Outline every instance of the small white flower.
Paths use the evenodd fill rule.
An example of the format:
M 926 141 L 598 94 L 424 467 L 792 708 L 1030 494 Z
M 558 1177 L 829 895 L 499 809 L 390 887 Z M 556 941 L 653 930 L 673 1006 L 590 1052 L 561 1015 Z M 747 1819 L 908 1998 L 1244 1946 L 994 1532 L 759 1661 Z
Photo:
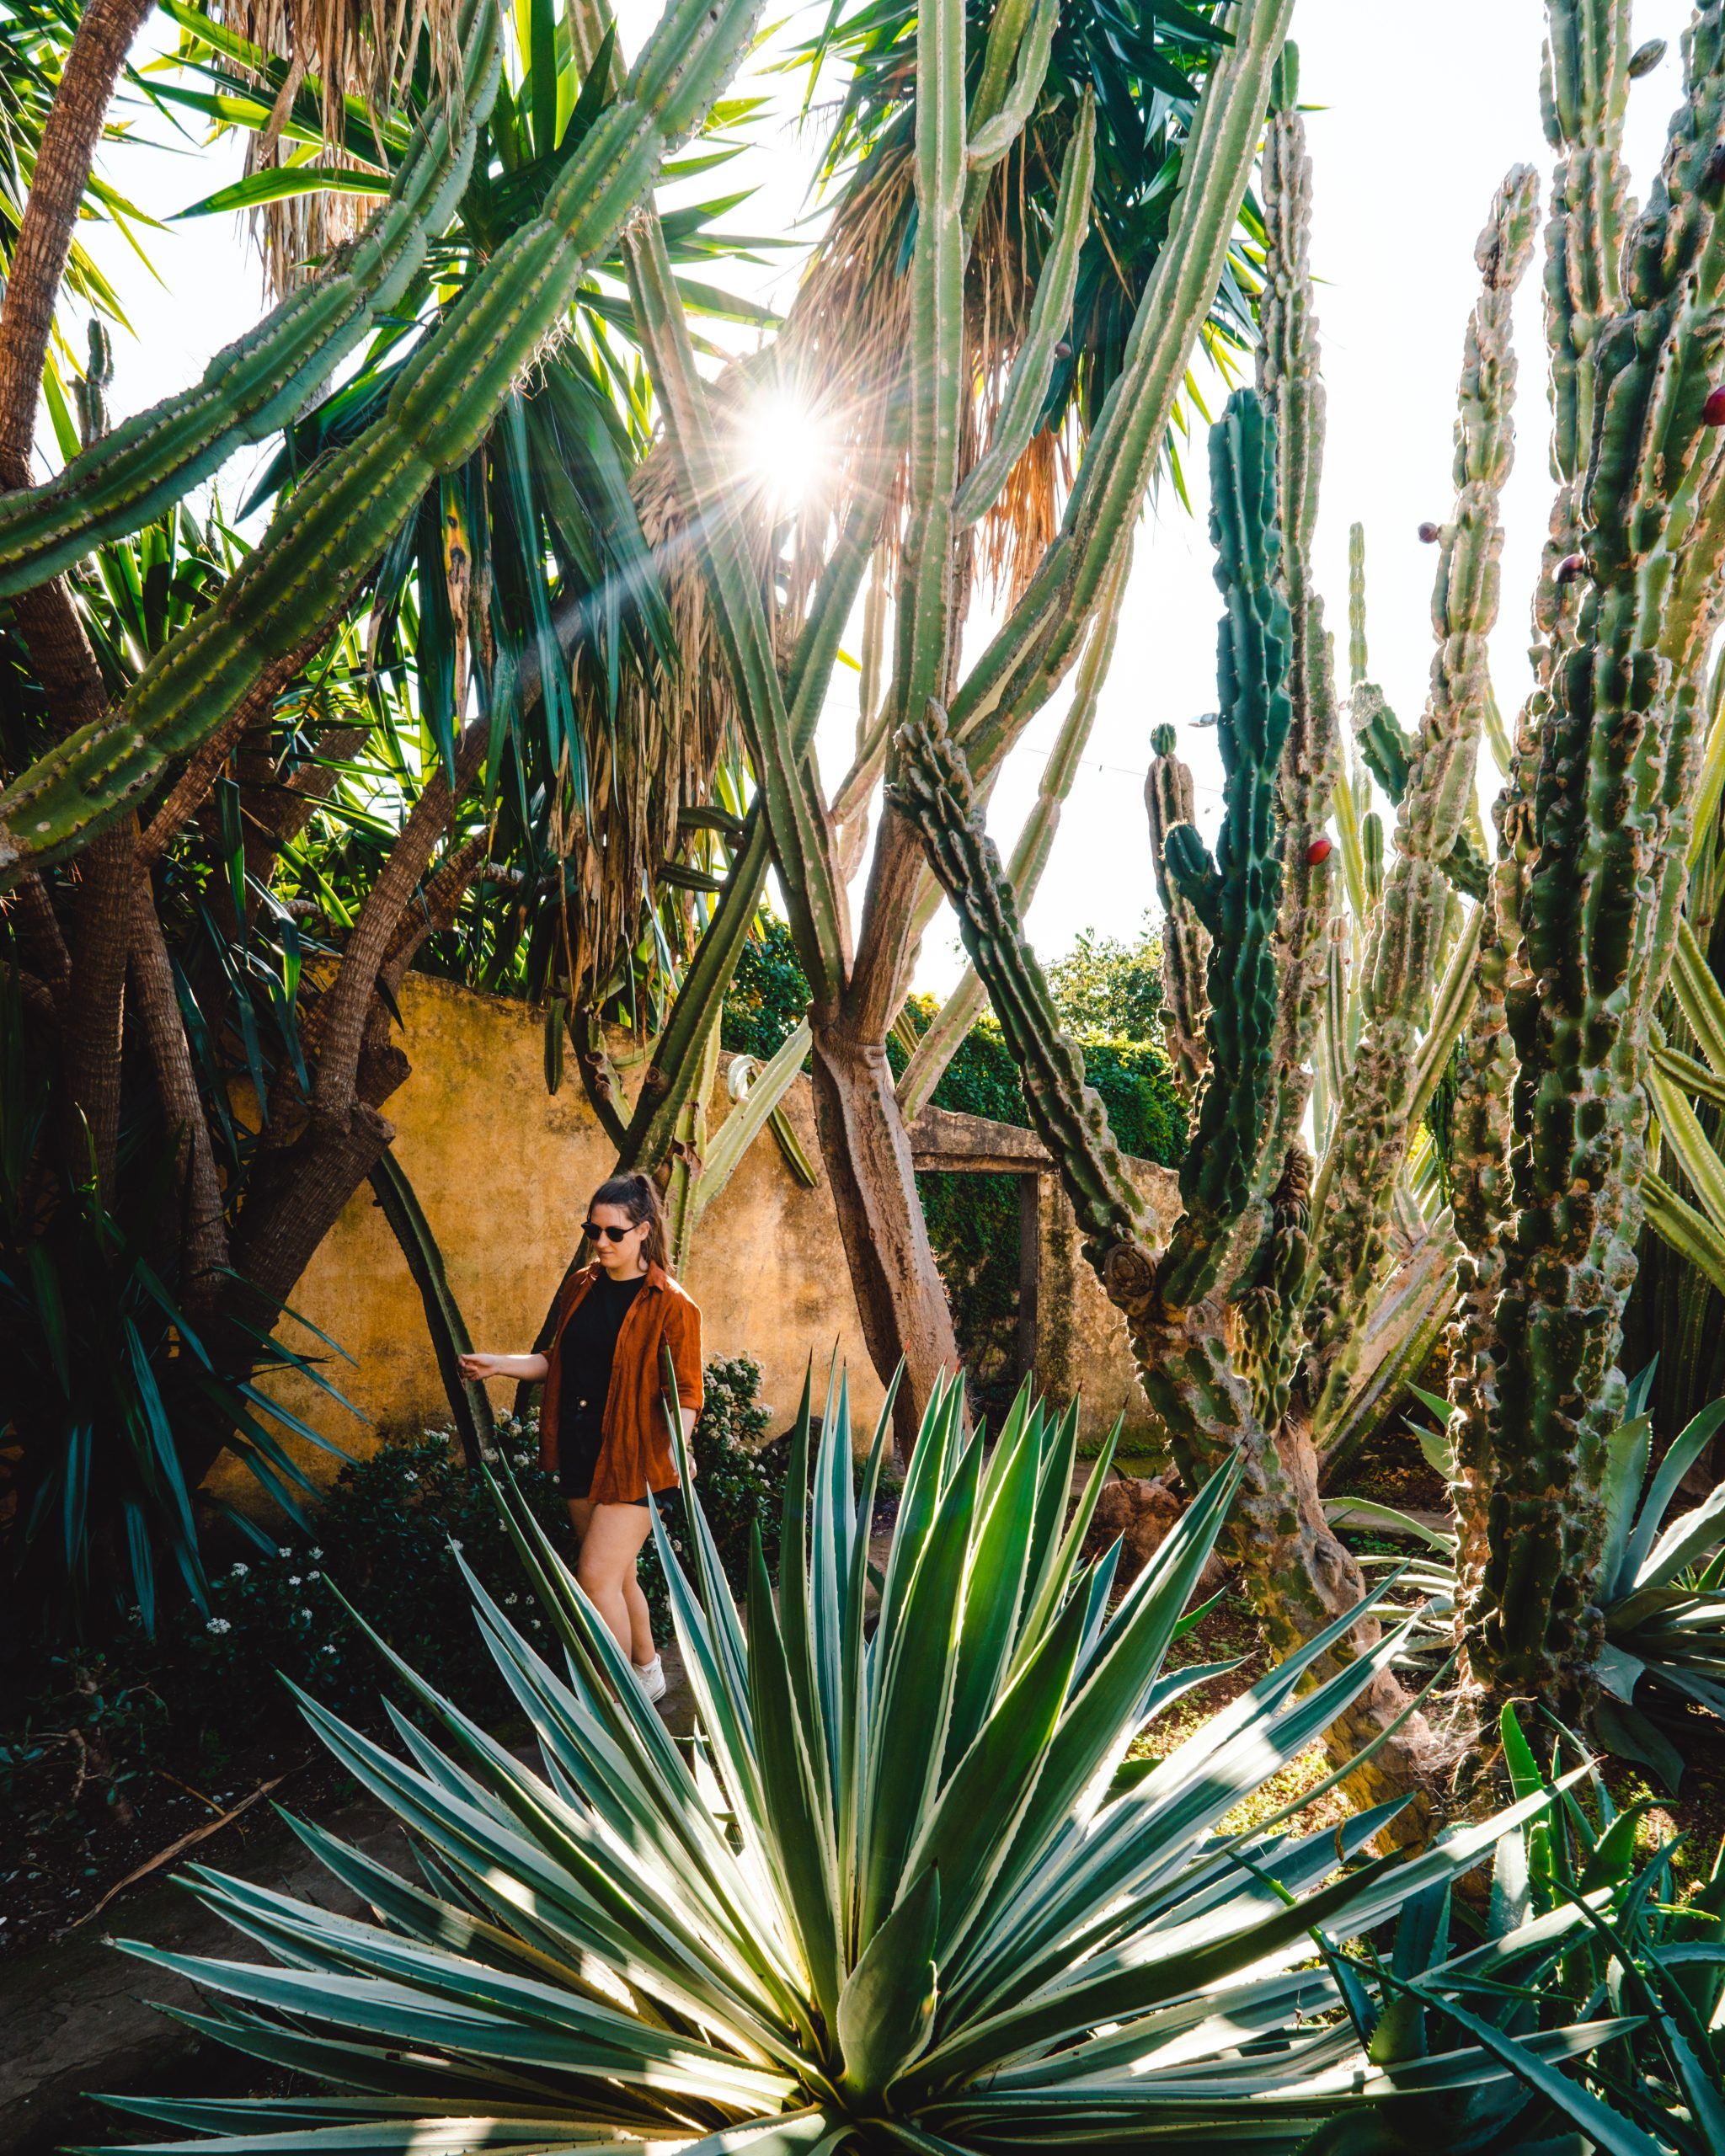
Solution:
M 289 1559 L 292 1554 L 291 1548 L 284 1545 L 278 1545 L 277 1553 L 281 1559 Z
M 326 1644 L 319 1650 L 322 1654 L 327 1656 L 335 1655 L 338 1652 L 337 1648 L 332 1644 Z
M 411 1484 L 416 1484 L 419 1479 L 416 1472 L 410 1470 L 404 1471 L 403 1480 Z
M 312 1570 L 305 1576 L 311 1580 L 318 1580 L 321 1578 L 321 1572 L 316 1570 Z
M 465 1546 L 460 1539 L 451 1538 L 450 1546 L 455 1552 L 461 1552 Z
M 312 1546 L 308 1553 L 313 1560 L 321 1560 L 323 1553 L 320 1547 Z
M 231 1630 L 231 1625 L 228 1620 L 219 1618 L 213 1618 L 208 1620 L 206 1629 L 212 1635 L 224 1635 Z
M 243 1578 L 248 1575 L 250 1568 L 247 1564 L 242 1561 L 236 1561 L 231 1567 L 232 1576 L 237 1578 Z
M 296 1614 L 296 1617 L 304 1620 L 308 1623 L 312 1620 L 313 1612 L 308 1608 L 302 1607 Z
M 517 1594 L 511 1593 L 505 1597 L 505 1606 L 513 1606 L 517 1603 L 518 1598 Z
M 297 1574 L 289 1576 L 288 1583 L 296 1586 L 302 1584 L 302 1576 Z

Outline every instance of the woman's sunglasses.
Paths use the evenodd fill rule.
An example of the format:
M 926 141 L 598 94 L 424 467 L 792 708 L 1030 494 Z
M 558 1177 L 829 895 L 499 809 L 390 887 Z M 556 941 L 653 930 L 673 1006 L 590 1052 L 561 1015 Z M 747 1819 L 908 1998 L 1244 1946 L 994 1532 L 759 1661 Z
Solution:
M 597 1241 L 601 1236 L 613 1244 L 619 1245 L 643 1224 L 636 1223 L 626 1226 L 601 1225 L 589 1220 L 583 1223 L 583 1235 L 590 1241 Z

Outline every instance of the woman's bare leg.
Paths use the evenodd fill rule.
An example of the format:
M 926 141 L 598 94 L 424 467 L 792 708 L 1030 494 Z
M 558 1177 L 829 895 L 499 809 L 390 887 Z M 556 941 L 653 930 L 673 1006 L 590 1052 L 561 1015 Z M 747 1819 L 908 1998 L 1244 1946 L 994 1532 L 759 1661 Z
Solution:
M 621 1647 L 642 1665 L 652 1660 L 651 1638 L 644 1600 L 635 1577 L 636 1561 L 651 1529 L 649 1508 L 627 1504 L 597 1503 L 589 1507 L 590 1518 L 581 1534 L 577 1578 Z M 637 1625 L 629 1595 L 630 1588 L 640 1607 L 638 1625 L 648 1649 L 644 1655 L 636 1655 Z
M 656 1652 L 652 1634 L 650 1611 L 635 1569 L 632 1563 L 622 1589 L 630 1621 L 630 1657 L 638 1668 L 644 1668 L 654 1661 Z

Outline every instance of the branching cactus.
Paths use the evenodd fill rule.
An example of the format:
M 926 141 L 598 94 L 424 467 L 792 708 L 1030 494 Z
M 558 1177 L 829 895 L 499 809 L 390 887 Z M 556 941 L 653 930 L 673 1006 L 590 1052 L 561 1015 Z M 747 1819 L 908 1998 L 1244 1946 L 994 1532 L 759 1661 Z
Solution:
M 1176 825 L 1163 841 L 1165 873 L 1208 930 L 1209 1070 L 1180 1179 L 1185 1213 L 1166 1260 L 1161 1292 L 1176 1306 L 1199 1303 L 1215 1288 L 1234 1237 L 1258 1194 L 1258 1168 L 1277 1104 L 1274 1059 L 1280 1016 L 1277 933 L 1282 883 L 1277 793 L 1292 710 L 1287 686 L 1291 617 L 1279 575 L 1281 548 L 1276 522 L 1277 467 L 1273 432 L 1259 398 L 1245 391 L 1233 393 L 1210 436 L 1211 534 L 1226 610 L 1219 633 L 1219 744 L 1227 782 L 1224 822 L 1213 863 L 1192 824 Z
M 1210 438 L 1217 579 L 1227 605 L 1220 637 L 1220 738 L 1228 785 L 1223 833 L 1212 862 L 1190 823 L 1174 824 L 1163 842 L 1167 880 L 1209 933 L 1208 1070 L 1182 1180 L 1188 1210 L 1166 1252 L 1156 1253 L 1075 1046 L 1062 1038 L 1046 985 L 1019 929 L 1008 886 L 983 830 L 969 781 L 937 712 L 901 733 L 895 805 L 916 824 L 1021 1070 L 1033 1121 L 1059 1166 L 1108 1294 L 1124 1316 L 1147 1400 L 1193 1486 L 1230 1455 L 1246 1463 L 1230 1541 L 1274 1641 L 1306 1639 L 1359 1598 L 1360 1572 L 1324 1520 L 1309 1433 L 1273 1380 L 1283 1360 L 1280 1327 L 1306 1265 L 1311 1166 L 1300 1147 L 1281 1145 L 1268 1189 L 1263 1187 L 1268 1109 L 1275 1098 L 1280 829 L 1275 796 L 1289 727 L 1289 611 L 1279 584 L 1274 439 L 1258 396 L 1245 390 L 1234 394 Z M 1372 1687 L 1335 1742 L 1338 1758 L 1374 1746 L 1354 1785 L 1361 1796 L 1420 1790 L 1429 1774 L 1429 1737 L 1393 1678 Z M 1364 1620 L 1337 1652 L 1343 1661 L 1370 1647 L 1375 1628 Z M 1402 1830 L 1417 1833 L 1423 1812 L 1415 1806 Z

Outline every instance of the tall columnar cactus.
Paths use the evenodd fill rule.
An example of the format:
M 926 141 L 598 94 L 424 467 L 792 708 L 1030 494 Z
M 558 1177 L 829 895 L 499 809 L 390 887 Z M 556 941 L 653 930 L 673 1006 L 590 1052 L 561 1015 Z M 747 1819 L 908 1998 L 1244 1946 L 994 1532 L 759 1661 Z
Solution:
M 393 177 L 387 198 L 360 235 L 246 334 L 213 357 L 197 387 L 163 401 L 95 440 L 44 486 L 0 497 L 0 597 L 45 582 L 98 543 L 136 531 L 217 469 L 237 448 L 269 435 L 292 419 L 379 318 L 397 305 L 425 263 L 429 243 L 447 222 L 470 175 L 478 133 L 489 115 L 500 76 L 500 35 L 495 0 L 471 0 L 466 14 L 460 82 L 418 123 Z
M 1213 863 L 1192 824 L 1176 825 L 1164 841 L 1164 868 L 1209 932 L 1210 1066 L 1180 1180 L 1186 1212 L 1162 1271 L 1162 1294 L 1174 1306 L 1198 1303 L 1215 1288 L 1237 1226 L 1254 1198 L 1265 1134 L 1277 1097 L 1274 1060 L 1280 1017 L 1277 931 L 1282 884 L 1277 792 L 1292 711 L 1286 681 L 1291 639 L 1290 610 L 1280 584 L 1280 539 L 1276 527 L 1277 470 L 1274 432 L 1256 393 L 1234 392 L 1210 436 L 1210 536 L 1218 557 L 1215 576 L 1227 606 L 1219 632 L 1219 744 L 1227 782 L 1224 821 Z
M 1582 1693 L 1601 1636 L 1591 1588 L 1599 1561 L 1605 1439 L 1621 1416 L 1621 1324 L 1642 1223 L 1648 1025 L 1670 963 L 1696 770 L 1693 703 L 1682 679 L 1693 654 L 1667 651 L 1668 603 L 1680 579 L 1717 579 L 1718 455 L 1703 414 L 1725 344 L 1725 229 L 1717 213 L 1725 179 L 1717 147 L 1725 131 L 1725 7 L 1709 0 L 1685 38 L 1685 91 L 1650 200 L 1622 243 L 1622 307 L 1602 321 L 1590 343 L 1592 433 L 1578 504 L 1578 601 L 1572 638 L 1557 639 L 1531 799 L 1535 852 L 1519 909 L 1525 970 L 1505 983 L 1505 1016 L 1516 1059 L 1510 1211 L 1496 1232 L 1494 1322 L 1477 1337 L 1481 1376 L 1457 1415 L 1462 1474 L 1486 1480 L 1462 1494 L 1484 1523 L 1480 1570 L 1464 1580 L 1467 1648 L 1477 1676 L 1498 1693 L 1530 1689 L 1568 1703 Z M 1589 66 L 1618 50 L 1618 10 L 1596 21 Z M 1575 18 L 1567 5 L 1552 6 L 1553 56 Z
M 550 187 L 538 215 L 510 237 L 451 309 L 440 333 L 401 371 L 383 414 L 344 456 L 312 474 L 275 518 L 267 536 L 210 609 L 158 655 L 113 713 L 71 735 L 0 796 L 0 890 L 31 868 L 65 857 L 126 811 L 170 762 L 211 734 L 283 656 L 305 648 L 348 602 L 413 504 L 472 453 L 542 340 L 555 334 L 585 271 L 652 180 L 667 149 L 697 125 L 746 49 L 759 10 L 756 0 L 671 0 L 618 98 L 606 106 Z
M 1163 1028 L 1177 1082 L 1189 1107 L 1196 1101 L 1207 1067 L 1205 975 L 1210 947 L 1210 937 L 1190 900 L 1170 878 L 1163 858 L 1167 836 L 1178 825 L 1195 823 L 1195 799 L 1191 771 L 1176 755 L 1177 734 L 1174 726 L 1164 723 L 1155 728 L 1145 794 L 1155 876 L 1163 916 L 1162 971 L 1164 990 Z
M 1501 491 L 1513 462 L 1512 413 L 1516 368 L 1510 342 L 1512 300 L 1530 254 L 1538 197 L 1532 168 L 1518 166 L 1504 182 L 1476 251 L 1483 285 L 1466 333 L 1455 434 L 1455 507 L 1442 533 L 1433 611 L 1439 639 L 1426 710 L 1408 771 L 1397 829 L 1397 859 L 1386 878 L 1367 962 L 1364 1034 L 1346 1081 L 1327 1166 L 1327 1193 L 1314 1253 L 1310 1336 L 1319 1388 L 1346 1383 L 1348 1344 L 1356 1339 L 1385 1257 L 1390 1198 L 1406 1157 L 1419 1043 L 1429 1028 L 1453 899 L 1448 860 L 1461 833 L 1474 777 L 1487 692 L 1487 640 L 1498 611 Z
M 1277 521 L 1282 541 L 1281 579 L 1290 612 L 1289 731 L 1281 757 L 1278 783 L 1281 890 L 1276 958 L 1279 989 L 1274 1129 L 1263 1149 L 1264 1173 L 1279 1177 L 1286 1147 L 1297 1139 L 1311 1090 L 1311 1054 L 1322 1006 L 1332 899 L 1332 848 L 1324 836 L 1339 759 L 1332 646 L 1311 570 L 1326 415 L 1309 262 L 1311 188 L 1304 122 L 1298 110 L 1298 55 L 1291 41 L 1284 48 L 1261 157 L 1260 188 L 1266 238 L 1264 278 L 1259 300 L 1258 390 L 1274 430 L 1277 449 Z

